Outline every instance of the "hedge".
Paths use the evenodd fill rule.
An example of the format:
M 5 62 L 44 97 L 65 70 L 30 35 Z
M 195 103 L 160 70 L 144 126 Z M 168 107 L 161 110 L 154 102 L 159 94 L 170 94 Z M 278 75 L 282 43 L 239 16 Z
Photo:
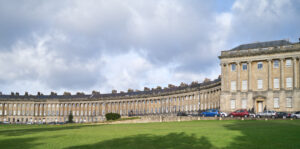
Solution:
M 106 115 L 105 113 L 106 120 L 115 120 L 120 118 L 121 117 L 120 114 L 116 113 L 107 113 Z

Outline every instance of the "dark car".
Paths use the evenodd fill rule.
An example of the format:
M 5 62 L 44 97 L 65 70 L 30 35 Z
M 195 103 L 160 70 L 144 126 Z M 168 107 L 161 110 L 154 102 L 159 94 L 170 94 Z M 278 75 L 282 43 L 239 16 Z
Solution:
M 178 111 L 177 116 L 186 116 L 188 115 L 184 112 L 179 112 Z
M 284 112 L 276 112 L 276 118 L 288 118 L 288 113 Z
M 202 116 L 209 117 L 220 116 L 220 111 L 216 109 L 210 109 L 206 111 L 201 113 L 200 115 Z
M 245 109 L 240 109 L 235 111 L 230 113 L 229 116 L 232 117 L 249 117 L 249 112 Z

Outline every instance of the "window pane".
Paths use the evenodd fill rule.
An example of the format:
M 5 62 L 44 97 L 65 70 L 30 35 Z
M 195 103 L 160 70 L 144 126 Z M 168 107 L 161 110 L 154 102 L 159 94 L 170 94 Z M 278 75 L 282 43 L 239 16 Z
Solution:
M 243 80 L 242 83 L 242 90 L 247 90 L 247 80 Z
M 286 97 L 286 107 L 291 108 L 292 106 L 292 98 L 288 97 L 287 99 Z
M 231 101 L 231 109 L 235 109 L 235 100 L 233 98 Z
M 279 80 L 280 79 L 276 78 L 274 80 L 274 88 L 278 89 L 279 87 Z
M 292 86 L 292 78 L 286 78 L 286 86 L 287 88 L 291 88 Z
M 273 67 L 275 68 L 279 68 L 279 61 L 278 60 L 274 60 L 274 64 Z
M 257 80 L 257 83 L 258 87 L 256 88 L 261 89 L 263 88 L 263 81 L 261 80 Z
M 259 62 L 257 66 L 259 68 L 257 69 L 262 69 L 263 67 L 263 66 L 262 62 Z
M 244 63 L 242 65 L 243 70 L 247 70 L 247 65 L 248 64 Z
M 236 70 L 236 64 L 231 64 L 231 70 L 234 71 Z
M 274 108 L 279 108 L 279 98 L 274 98 Z
M 236 81 L 231 81 L 231 90 L 234 91 L 236 90 Z
M 287 67 L 291 66 L 291 59 L 287 59 L 286 61 L 286 65 Z
M 245 109 L 247 108 L 247 99 L 242 99 L 242 108 Z

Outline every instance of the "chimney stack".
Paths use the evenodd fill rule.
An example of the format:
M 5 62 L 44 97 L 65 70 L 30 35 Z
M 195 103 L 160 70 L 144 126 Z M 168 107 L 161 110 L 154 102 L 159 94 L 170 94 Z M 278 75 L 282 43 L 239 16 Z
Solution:
M 16 92 L 16 96 L 19 96 L 19 94 L 20 93 Z
M 25 92 L 25 96 L 28 96 L 28 92 Z
M 11 92 L 11 96 L 14 96 L 14 92 Z
M 2 95 L 2 92 L 0 92 L 0 95 Z
M 39 92 L 37 92 L 37 95 L 40 96 L 42 94 Z

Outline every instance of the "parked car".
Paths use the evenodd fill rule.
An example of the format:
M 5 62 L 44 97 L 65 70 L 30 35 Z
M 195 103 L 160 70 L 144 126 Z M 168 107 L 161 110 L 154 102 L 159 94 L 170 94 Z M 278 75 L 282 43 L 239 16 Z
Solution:
M 209 117 L 220 116 L 220 114 L 219 110 L 215 109 L 210 109 L 206 111 L 201 113 L 200 115 L 202 116 Z
M 275 111 L 266 110 L 263 112 L 261 112 L 256 115 L 258 119 L 259 118 L 264 117 L 268 117 L 275 118 L 277 114 L 276 113 Z
M 288 113 L 284 112 L 276 112 L 276 118 L 288 118 Z
M 240 109 L 235 111 L 230 113 L 229 116 L 232 117 L 249 117 L 249 112 L 245 109 Z
M 223 117 L 227 117 L 229 115 L 225 112 L 220 112 L 220 116 Z
M 4 121 L 3 124 L 10 124 L 10 122 L 6 121 Z
M 178 111 L 177 116 L 186 116 L 188 115 L 184 112 L 179 112 Z
M 292 118 L 300 118 L 300 111 L 298 111 L 292 114 L 291 115 Z
M 256 116 L 256 114 L 254 113 L 249 112 L 249 117 L 255 118 Z

